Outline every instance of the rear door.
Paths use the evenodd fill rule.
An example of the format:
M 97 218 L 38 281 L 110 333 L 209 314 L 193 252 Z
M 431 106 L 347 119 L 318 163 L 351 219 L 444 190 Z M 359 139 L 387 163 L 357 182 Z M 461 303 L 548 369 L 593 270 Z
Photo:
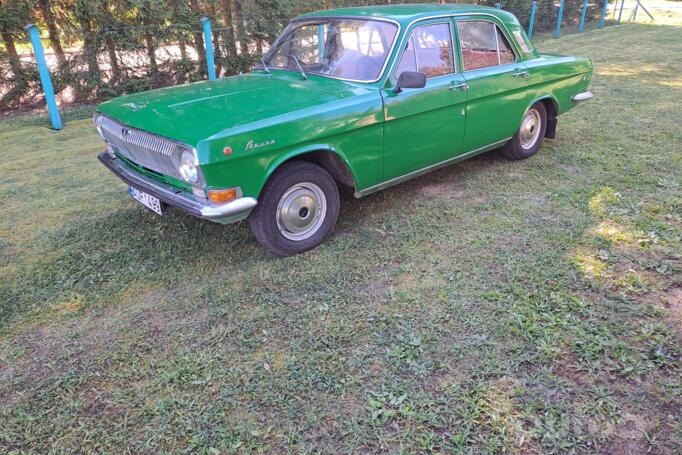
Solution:
M 520 60 L 508 37 L 499 23 L 487 16 L 483 17 L 470 16 L 456 21 L 459 41 L 460 59 L 464 77 L 469 87 L 466 126 L 463 148 L 464 152 L 472 151 L 507 139 L 514 135 L 527 106 L 525 92 L 527 85 L 528 70 Z
M 427 167 L 458 155 L 461 151 L 465 122 L 465 110 L 467 98 L 464 81 L 455 61 L 453 20 L 448 17 L 418 22 L 405 34 L 408 38 L 404 41 L 391 77 L 394 84 L 402 71 L 417 71 L 425 73 L 427 77 L 426 87 L 417 89 L 405 89 L 396 95 L 390 87 L 382 91 L 386 121 L 384 128 L 384 180 L 389 180 Z

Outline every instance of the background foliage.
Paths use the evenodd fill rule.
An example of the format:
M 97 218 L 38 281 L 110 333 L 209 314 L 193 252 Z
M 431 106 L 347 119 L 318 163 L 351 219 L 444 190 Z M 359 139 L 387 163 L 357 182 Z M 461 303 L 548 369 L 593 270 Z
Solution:
M 213 18 L 214 43 L 218 74 L 222 77 L 249 70 L 289 19 L 298 14 L 314 10 L 371 3 L 407 3 L 403 2 L 352 0 L 34 0 L 0 0 L 0 112 L 43 103 L 33 55 L 23 26 L 28 23 L 36 23 L 43 33 L 44 42 L 56 89 L 62 103 L 96 101 L 122 94 L 202 79 L 206 74 L 200 16 Z M 539 0 L 535 31 L 550 30 L 555 25 L 558 3 L 551 0 Z M 529 19 L 531 0 L 507 0 L 502 3 L 504 9 L 511 11 L 526 25 Z M 567 25 L 578 21 L 583 0 L 566 0 L 564 18 Z M 600 11 L 600 2 L 591 0 L 588 17 L 596 18 Z M 483 0 L 478 3 L 494 5 L 496 0 Z

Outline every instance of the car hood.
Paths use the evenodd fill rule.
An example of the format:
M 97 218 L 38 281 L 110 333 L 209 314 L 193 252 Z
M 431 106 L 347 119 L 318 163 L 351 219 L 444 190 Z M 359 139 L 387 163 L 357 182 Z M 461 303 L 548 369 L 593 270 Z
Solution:
M 367 89 L 339 80 L 312 75 L 305 81 L 299 74 L 286 71 L 274 71 L 270 74 L 257 72 L 211 81 L 206 81 L 160 89 L 119 97 L 98 105 L 98 111 L 126 125 L 195 146 L 199 142 L 228 129 L 285 113 L 323 104 L 367 91 Z

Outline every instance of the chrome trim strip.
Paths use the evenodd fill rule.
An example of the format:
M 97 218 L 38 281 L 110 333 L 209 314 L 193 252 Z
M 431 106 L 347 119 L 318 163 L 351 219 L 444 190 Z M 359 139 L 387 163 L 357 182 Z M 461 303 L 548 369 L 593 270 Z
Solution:
M 302 21 L 328 19 L 351 20 L 362 20 L 367 22 L 372 21 L 381 21 L 391 23 L 397 26 L 397 30 L 385 59 L 381 70 L 378 77 L 373 80 L 361 80 L 346 78 L 325 74 L 309 71 L 308 74 L 313 74 L 318 76 L 350 82 L 365 83 L 374 83 L 382 80 L 387 66 L 393 54 L 394 49 L 402 30 L 402 25 L 397 21 L 389 18 L 358 16 L 322 16 L 302 16 L 295 18 L 290 21 L 282 32 L 273 43 L 268 51 L 263 58 L 267 59 L 278 44 L 291 24 Z M 276 70 L 295 71 L 292 69 L 284 68 L 270 67 L 271 70 Z
M 587 101 L 593 99 L 593 95 L 591 91 L 586 91 L 581 93 L 580 93 L 572 97 L 571 100 L 576 103 Z
M 354 198 L 359 198 L 390 187 L 423 175 L 432 171 L 469 158 L 496 148 L 508 142 L 512 138 L 509 137 L 500 141 L 481 147 L 471 151 L 423 168 L 401 176 L 396 177 L 384 182 L 354 193 Z
M 98 159 L 115 175 L 127 184 L 153 196 L 167 204 L 177 208 L 197 217 L 222 223 L 235 222 L 246 218 L 257 204 L 257 199 L 250 197 L 243 197 L 221 205 L 215 205 L 205 200 L 196 198 L 193 194 L 154 180 L 136 172 L 116 158 L 112 158 L 106 151 L 98 155 Z

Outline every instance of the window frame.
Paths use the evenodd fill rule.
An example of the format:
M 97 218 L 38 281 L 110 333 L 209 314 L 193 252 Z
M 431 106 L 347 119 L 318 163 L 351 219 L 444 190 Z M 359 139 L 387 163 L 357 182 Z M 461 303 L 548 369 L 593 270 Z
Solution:
M 512 43 L 506 31 L 506 27 L 502 26 L 493 20 L 474 16 L 463 19 L 456 18 L 456 30 L 457 46 L 459 50 L 459 54 L 462 70 L 463 73 L 507 66 L 519 63 L 520 59 L 519 53 L 516 47 L 516 43 Z M 498 64 L 467 70 L 465 69 L 464 60 L 463 48 L 460 35 L 459 26 L 459 22 L 487 22 L 493 25 L 505 38 L 514 57 L 514 61 L 507 63 L 501 64 L 498 34 L 495 32 L 495 40 Z
M 442 77 L 451 76 L 459 73 L 459 64 L 455 47 L 457 43 L 452 22 L 453 16 L 445 16 L 437 18 L 427 18 L 410 26 L 408 29 L 409 36 L 401 44 L 408 44 L 412 41 L 414 52 L 415 67 L 418 72 L 418 61 L 416 47 L 414 44 L 414 32 L 420 28 L 435 25 L 442 25 L 444 24 L 448 26 L 450 41 L 450 51 L 453 71 L 442 75 L 427 77 L 427 81 Z M 399 77 L 398 71 L 407 50 L 406 46 L 395 61 L 395 67 L 390 76 L 397 80 Z

